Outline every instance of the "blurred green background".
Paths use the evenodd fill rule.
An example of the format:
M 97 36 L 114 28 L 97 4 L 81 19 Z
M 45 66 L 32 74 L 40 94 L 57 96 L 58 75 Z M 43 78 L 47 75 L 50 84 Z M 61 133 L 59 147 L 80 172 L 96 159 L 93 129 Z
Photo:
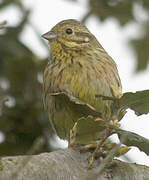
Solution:
M 41 79 L 44 68 L 47 64 L 48 58 L 39 58 L 25 43 L 24 45 L 20 39 L 20 34 L 24 31 L 25 27 L 29 22 L 30 14 L 32 13 L 32 9 L 25 7 L 21 0 L 0 0 L 0 11 L 4 11 L 10 6 L 17 9 L 21 14 L 19 23 L 11 26 L 8 23 L 5 28 L 0 28 L 0 131 L 3 138 L 0 144 L 0 156 L 23 154 L 34 154 L 47 151 L 52 151 L 53 147 L 49 142 L 52 138 L 53 132 L 48 121 L 47 115 L 44 111 L 42 101 L 42 83 Z M 82 22 L 86 23 L 89 17 L 93 15 L 98 18 L 99 22 L 103 22 L 109 18 L 113 18 L 117 20 L 122 28 L 130 22 L 137 22 L 142 32 L 138 39 L 128 39 L 136 55 L 136 72 L 142 71 L 147 68 L 149 59 L 149 0 L 88 0 L 88 13 L 82 17 Z M 138 20 L 135 14 L 135 9 L 137 6 L 141 7 L 143 13 L 146 14 L 146 18 Z M 38 29 L 36 29 L 35 34 L 40 40 L 42 45 L 45 47 L 43 41 L 38 33 Z M 41 143 L 36 150 L 36 144 L 38 147 L 38 140 L 42 140 Z M 72 0 L 78 3 L 78 1 Z M 1 17 L 0 22 L 1 24 Z

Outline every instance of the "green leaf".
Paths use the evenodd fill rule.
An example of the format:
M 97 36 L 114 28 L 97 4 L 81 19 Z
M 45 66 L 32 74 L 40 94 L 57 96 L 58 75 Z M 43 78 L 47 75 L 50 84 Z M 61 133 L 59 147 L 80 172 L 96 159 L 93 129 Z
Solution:
M 82 114 L 81 118 L 82 117 L 86 116 L 85 117 L 89 115 L 91 115 L 95 117 L 101 117 L 101 114 L 99 112 L 95 111 L 95 109 L 91 106 L 90 105 L 85 103 L 81 101 L 75 97 L 71 96 L 68 94 L 64 92 L 60 92 L 56 93 L 49 94 L 57 97 L 55 98 L 58 98 L 61 102 L 69 104 L 69 105 L 71 108 L 72 109 L 73 109 L 76 115 L 78 114 Z
M 129 108 L 135 111 L 136 115 L 140 115 L 149 113 L 149 90 L 146 90 L 142 91 L 138 91 L 134 93 L 132 92 L 128 92 L 123 94 L 123 95 L 118 101 L 120 109 L 125 109 Z
M 142 3 L 143 3 L 143 7 L 148 10 L 149 8 L 149 1 L 147 0 L 143 0 Z
M 128 146 L 134 146 L 139 148 L 139 150 L 145 152 L 148 156 L 149 154 L 149 140 L 135 133 L 129 132 L 131 131 L 126 131 L 121 129 L 117 129 L 115 130 L 118 135 L 119 138 L 122 143 Z
M 144 31 L 143 35 L 141 37 L 134 39 L 133 38 L 130 42 L 133 47 L 135 51 L 137 63 L 136 71 L 140 71 L 146 69 L 149 61 L 149 53 L 148 49 L 149 45 L 149 21 L 148 21 L 146 22 L 145 22 L 141 24 L 141 28 L 145 30 L 142 31 Z
M 86 117 L 88 118 L 83 117 L 78 120 L 75 124 L 73 128 L 70 133 L 70 140 L 71 144 L 79 143 L 82 144 L 86 144 L 95 140 L 99 139 L 100 135 L 106 128 L 106 122 L 103 120 L 102 119 L 98 120 L 98 118 L 95 118 L 91 116 Z
M 90 0 L 89 3 L 91 13 L 95 15 L 102 21 L 107 20 L 105 19 L 113 17 L 116 18 L 120 24 L 120 25 L 124 25 L 129 22 L 133 20 L 134 20 L 133 11 L 133 1 L 128 0 L 122 1 L 114 1 L 96 0 Z
M 21 9 L 22 11 L 24 8 L 24 7 L 21 1 L 22 0 L 2 0 L 2 2 L 0 2 L 0 8 L 1 10 L 10 6 L 11 5 L 15 5 Z
M 91 141 L 93 141 L 99 139 L 101 131 L 106 129 L 106 125 L 105 121 L 101 118 L 101 114 L 95 110 L 92 106 L 81 101 L 75 97 L 71 96 L 67 93 L 63 92 L 60 92 L 56 93 L 52 93 L 48 94 L 51 96 L 55 96 L 56 99 L 60 101 L 64 104 L 66 103 L 73 111 L 75 115 L 76 121 L 77 121 L 74 125 L 71 131 L 70 139 L 70 143 L 73 144 L 78 144 L 76 143 L 83 144 L 87 144 Z

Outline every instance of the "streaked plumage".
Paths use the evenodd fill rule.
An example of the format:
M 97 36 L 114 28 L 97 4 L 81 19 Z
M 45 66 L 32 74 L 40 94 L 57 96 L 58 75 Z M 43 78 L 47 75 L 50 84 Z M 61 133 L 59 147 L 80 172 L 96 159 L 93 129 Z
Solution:
M 79 100 L 92 106 L 99 112 L 101 113 L 103 118 L 108 119 L 111 115 L 111 101 L 109 100 L 104 101 L 100 98 L 94 97 L 97 95 L 101 95 L 113 97 L 113 88 L 117 96 L 121 96 L 121 84 L 116 65 L 112 59 L 106 52 L 96 39 L 89 31 L 88 29 L 79 22 L 75 20 L 69 19 L 61 22 L 54 26 L 51 31 L 42 36 L 50 41 L 50 57 L 49 62 L 45 70 L 44 75 L 43 83 L 44 89 L 44 103 L 49 115 L 49 118 L 58 136 L 63 139 L 68 139 L 70 129 L 72 128 L 75 122 L 79 117 L 84 116 L 88 116 L 82 112 L 76 114 L 74 110 L 66 103 L 55 96 L 51 96 L 50 93 L 64 92 L 69 95 L 79 99 Z

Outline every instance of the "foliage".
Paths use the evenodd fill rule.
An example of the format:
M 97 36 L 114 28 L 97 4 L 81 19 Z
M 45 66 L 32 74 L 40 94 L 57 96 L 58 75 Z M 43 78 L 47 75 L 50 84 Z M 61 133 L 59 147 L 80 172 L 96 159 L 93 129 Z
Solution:
M 93 140 L 93 134 L 94 132 L 94 136 L 102 137 L 101 139 L 102 139 L 104 134 L 106 138 L 115 133 L 117 134 L 122 144 L 124 144 L 128 146 L 135 146 L 139 148 L 139 149 L 149 155 L 149 140 L 137 134 L 127 131 L 121 129 L 117 127 L 118 123 L 107 125 L 107 122 L 102 119 L 102 116 L 100 119 L 100 114 L 97 114 L 96 109 L 94 109 L 90 106 L 81 102 L 74 98 L 70 97 L 63 93 L 56 93 L 55 96 L 59 96 L 59 98 L 63 98 L 61 100 L 66 102 L 70 104 L 71 107 L 78 112 L 78 110 L 82 111 L 85 115 L 89 115 L 87 117 L 85 116 L 79 119 L 78 120 L 75 124 L 71 131 L 70 136 L 70 141 L 72 145 L 73 145 L 78 143 L 83 144 L 85 139 L 87 144 Z M 149 113 L 149 90 L 145 90 L 143 91 L 139 91 L 135 93 L 130 92 L 126 93 L 125 92 L 121 98 L 114 98 L 112 99 L 108 97 L 103 96 L 103 100 L 107 100 L 111 99 L 113 102 L 114 115 L 115 113 L 117 114 L 117 118 L 119 117 L 119 113 L 124 112 L 125 112 L 126 109 L 130 108 L 135 111 L 136 115 L 140 115 Z M 127 147 L 121 148 L 127 151 L 126 152 L 129 150 Z M 113 146 L 114 149 L 113 143 L 108 145 L 108 148 L 112 146 Z M 108 134 L 107 132 L 108 129 Z M 107 146 L 106 149 L 107 151 Z
M 149 113 L 149 90 L 146 90 L 142 91 L 138 91 L 135 93 L 130 92 L 124 93 L 122 97 L 119 101 L 119 104 L 120 108 L 129 108 L 135 111 L 136 114 L 139 115 L 145 114 Z
M 0 126 L 0 130 L 4 135 L 4 141 L 0 145 L 0 155 L 5 155 L 22 154 L 27 153 L 30 149 L 33 143 L 38 137 L 43 136 L 47 133 L 52 133 L 51 129 L 47 130 L 47 126 L 49 126 L 49 123 L 43 109 L 42 100 L 42 84 L 37 78 L 42 75 L 43 69 L 47 63 L 47 59 L 43 60 L 38 58 L 26 45 L 21 42 L 19 37 L 25 26 L 28 22 L 29 15 L 29 11 L 24 8 L 20 1 L 14 1 L 3 1 L 0 4 L 0 9 L 7 7 L 13 3 L 18 7 L 22 13 L 22 18 L 20 21 L 20 23 L 15 26 L 11 27 L 5 27 L 5 29 L 1 29 L 0 40 L 0 99 L 1 103 Z M 44 145 L 39 151 L 49 151 L 48 141 L 47 139 Z M 5 102 L 8 100 L 10 102 Z
M 149 145 L 149 140 L 135 133 L 134 133 L 120 129 L 116 129 L 116 133 L 118 134 L 120 141 L 125 135 L 125 139 L 123 143 L 124 144 L 128 146 L 135 146 L 139 148 L 139 150 L 145 152 L 148 156 L 149 154 L 149 147 L 148 149 Z
M 89 16 L 93 15 L 95 16 L 102 22 L 110 18 L 115 18 L 122 27 L 126 26 L 126 25 L 134 22 L 135 23 L 140 27 L 142 35 L 139 37 L 135 39 L 130 40 L 130 43 L 132 46 L 136 55 L 137 64 L 136 69 L 136 71 L 145 70 L 147 67 L 149 59 L 149 53 L 148 49 L 149 45 L 149 14 L 148 12 L 149 8 L 149 4 L 148 0 L 141 0 L 143 1 L 134 0 L 89 0 L 89 10 L 87 14 L 82 20 L 85 21 L 87 20 Z M 142 13 L 146 14 L 146 18 L 139 18 L 139 14 L 143 14 Z

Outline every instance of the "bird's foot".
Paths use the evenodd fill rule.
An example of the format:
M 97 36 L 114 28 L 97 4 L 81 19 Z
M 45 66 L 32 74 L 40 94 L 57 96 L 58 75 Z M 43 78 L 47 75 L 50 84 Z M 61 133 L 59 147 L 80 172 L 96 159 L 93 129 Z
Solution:
M 114 158 L 114 157 L 118 157 L 123 155 L 127 153 L 131 148 L 127 146 L 120 146 L 117 150 L 117 144 L 115 143 L 108 142 L 107 140 L 103 141 L 105 140 L 101 140 L 99 141 L 95 141 L 97 142 L 93 144 L 95 149 L 94 150 L 90 158 L 89 159 L 89 163 L 88 167 L 90 170 L 93 166 L 95 158 L 97 160 L 98 158 L 99 162 L 99 163 L 103 163 L 105 158 L 110 155 L 111 157 L 111 161 L 110 161 L 111 163 Z M 112 151 L 115 150 L 115 152 L 113 155 Z M 89 146 L 87 147 L 91 147 L 93 146 Z
M 85 151 L 91 151 L 95 149 L 96 149 L 98 143 L 96 142 L 98 141 L 95 141 L 91 142 L 89 144 L 80 146 L 80 150 Z
M 93 153 L 91 152 L 95 152 L 93 151 L 97 148 L 98 142 L 99 141 L 92 141 L 94 142 L 90 142 L 90 143 L 85 145 L 83 144 L 78 144 L 76 143 L 72 144 L 68 142 L 68 148 L 71 148 L 79 150 L 82 152 L 88 152 L 86 151 Z
M 104 144 L 106 144 L 106 140 L 98 140 L 100 141 L 95 141 L 94 146 L 94 150 L 90 158 L 89 159 L 89 163 L 88 167 L 90 170 L 93 166 L 94 162 L 95 159 L 99 159 L 100 164 L 104 159 L 104 155 L 105 157 L 104 152 Z

